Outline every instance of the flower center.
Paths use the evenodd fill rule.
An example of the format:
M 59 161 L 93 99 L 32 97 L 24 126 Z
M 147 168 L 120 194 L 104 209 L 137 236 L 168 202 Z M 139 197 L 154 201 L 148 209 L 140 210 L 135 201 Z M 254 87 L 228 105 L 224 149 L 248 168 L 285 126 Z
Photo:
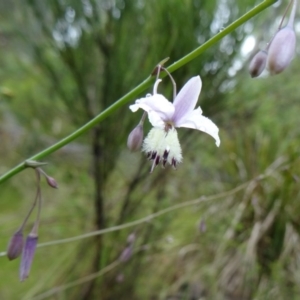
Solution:
M 171 129 L 173 129 L 175 127 L 172 121 L 168 121 L 166 122 L 165 123 L 165 128 L 164 129 L 167 134 Z
M 156 166 L 161 163 L 163 167 L 168 163 L 176 168 L 177 164 L 182 161 L 182 157 L 180 144 L 178 138 L 176 129 L 171 124 L 167 123 L 165 129 L 157 128 L 156 127 L 152 128 L 148 135 L 145 139 L 142 147 L 142 151 L 146 153 L 149 160 L 153 160 L 152 164 L 151 173 Z

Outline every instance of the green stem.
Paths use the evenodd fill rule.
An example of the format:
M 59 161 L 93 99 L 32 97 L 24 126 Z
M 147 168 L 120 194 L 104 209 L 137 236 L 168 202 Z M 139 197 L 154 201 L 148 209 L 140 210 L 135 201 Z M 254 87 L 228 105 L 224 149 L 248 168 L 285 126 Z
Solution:
M 211 47 L 217 42 L 230 33 L 250 19 L 255 16 L 262 11 L 276 2 L 278 1 L 276 0 L 265 0 L 260 4 L 255 7 L 251 10 L 222 30 L 217 34 L 211 38 L 202 45 L 194 50 L 167 68 L 170 73 L 176 70 L 189 62 L 194 59 L 206 50 Z
M 118 109 L 136 97 L 150 86 L 154 80 L 154 76 L 150 76 L 136 87 L 102 112 L 93 119 L 68 136 L 51 146 L 29 158 L 28 160 L 39 160 L 58 150 L 59 149 L 68 144 L 89 130 L 112 114 Z M 217 34 L 202 45 L 171 65 L 166 69 L 171 73 L 191 61 L 197 57 L 207 49 L 213 46 L 217 42 L 256 15 L 277 1 L 278 0 L 266 0 L 261 3 L 224 29 Z M 0 177 L 0 184 L 4 182 L 27 167 L 24 161 Z M 162 77 L 166 76 L 166 74 L 162 72 Z

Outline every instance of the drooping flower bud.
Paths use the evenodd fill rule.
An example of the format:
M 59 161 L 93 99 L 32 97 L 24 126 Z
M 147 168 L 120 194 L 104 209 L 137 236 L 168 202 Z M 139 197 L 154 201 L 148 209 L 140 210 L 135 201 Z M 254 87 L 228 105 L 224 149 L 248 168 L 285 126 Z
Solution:
M 200 223 L 199 224 L 199 228 L 200 232 L 204 233 L 205 231 L 206 233 L 206 224 L 205 219 L 201 219 Z
M 265 68 L 267 59 L 267 52 L 264 50 L 260 50 L 260 51 L 256 53 L 254 57 L 252 59 L 249 65 L 249 72 L 252 78 L 257 77 L 262 73 Z
M 49 186 L 56 189 L 58 188 L 58 185 L 56 181 L 53 177 L 47 176 L 46 175 L 46 180 Z
M 128 246 L 125 248 L 124 249 L 121 254 L 119 258 L 119 259 L 121 262 L 125 262 L 129 260 L 131 258 L 132 254 L 132 246 L 130 246 L 132 245 Z
M 123 273 L 119 273 L 116 278 L 116 280 L 119 284 L 120 283 L 124 281 L 124 274 Z
M 33 233 L 30 233 L 27 238 L 23 249 L 21 261 L 20 270 L 19 277 L 20 275 L 20 281 L 23 281 L 28 277 L 32 263 L 35 252 L 37 245 L 38 238 L 37 234 Z
M 297 2 L 296 0 L 293 1 L 293 6 L 287 26 L 281 29 L 276 33 L 269 46 L 268 52 L 267 67 L 271 74 L 276 74 L 280 73 L 289 65 L 295 54 L 296 44 L 296 36 L 295 32 L 293 28 Z
M 277 32 L 275 36 L 271 42 L 268 53 L 267 67 L 271 74 L 278 74 L 282 72 L 290 63 L 293 58 L 295 53 L 296 43 L 296 37 L 295 33 L 293 29 L 287 26 Z
M 22 230 L 17 230 L 19 231 L 16 231 L 10 240 L 10 241 L 7 248 L 7 256 L 9 260 L 11 260 L 15 259 L 20 256 L 21 253 L 23 248 L 23 234 Z
M 47 182 L 50 187 L 55 188 L 57 189 L 58 187 L 58 185 L 56 181 L 53 177 L 48 176 L 44 170 L 38 167 L 37 169 L 36 167 L 36 171 L 40 174 L 41 174 L 45 177 Z
M 136 236 L 134 232 L 130 234 L 127 238 L 127 243 L 131 245 L 135 242 Z
M 131 132 L 128 137 L 127 144 L 127 146 L 132 152 L 140 150 L 143 140 L 143 126 L 140 122 Z

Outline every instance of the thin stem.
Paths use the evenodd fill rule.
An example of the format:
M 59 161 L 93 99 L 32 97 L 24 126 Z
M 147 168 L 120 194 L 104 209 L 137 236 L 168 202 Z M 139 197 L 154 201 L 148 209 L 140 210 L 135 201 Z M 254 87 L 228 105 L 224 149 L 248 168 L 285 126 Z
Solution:
M 159 83 L 163 80 L 161 79 L 157 79 L 154 84 L 153 93 L 153 95 L 157 94 L 157 91 Z
M 294 0 L 291 0 L 285 10 L 282 18 L 280 23 L 278 27 L 278 32 L 281 28 L 287 13 L 291 5 Z
M 143 126 L 145 119 L 147 115 L 147 114 L 148 113 L 144 112 L 141 119 L 139 123 L 139 125 Z
M 154 82 L 154 78 L 151 75 L 136 87 L 87 123 L 66 137 L 49 147 L 27 159 L 30 160 L 40 160 L 71 142 L 104 120 L 109 116 L 136 97 L 150 86 Z M 277 1 L 278 0 L 265 0 L 258 5 L 217 34 L 202 45 L 174 63 L 166 69 L 171 73 L 185 65 L 196 58 L 206 50 L 214 45 L 220 40 L 250 19 L 258 14 Z M 25 162 L 24 161 L 0 177 L 0 184 L 12 177 L 26 168 Z M 161 76 L 164 77 L 167 75 L 162 73 Z
M 215 200 L 220 199 L 231 196 L 246 188 L 251 182 L 265 179 L 269 175 L 261 175 L 256 178 L 240 185 L 231 190 L 214 195 L 210 196 L 203 196 L 197 199 L 192 200 L 180 203 L 174 205 L 142 218 L 134 221 L 119 225 L 99 230 L 73 237 L 44 243 L 38 245 L 38 247 L 42 247 L 59 244 L 72 242 L 87 238 L 93 237 L 93 236 L 105 234 L 111 232 L 118 231 L 127 228 L 136 226 L 143 223 L 148 222 L 163 215 L 176 210 L 206 202 Z
M 159 77 L 161 70 L 162 66 L 159 64 L 157 67 L 156 81 L 157 83 L 157 81 L 159 78 Z
M 294 25 L 294 21 L 296 12 L 297 4 L 297 0 L 295 0 L 293 1 L 293 5 L 290 15 L 289 20 L 287 26 L 291 27 L 292 29 Z
M 70 288 L 83 284 L 101 276 L 107 273 L 122 263 L 121 261 L 116 260 L 99 271 L 88 275 L 84 277 L 71 282 L 63 285 L 57 286 L 47 291 L 32 298 L 32 300 L 40 300 L 45 299 L 52 295 L 60 293 Z
M 264 173 L 236 187 L 228 191 L 222 192 L 221 193 L 209 196 L 203 196 L 197 199 L 191 200 L 174 205 L 159 211 L 137 220 L 123 224 L 107 228 L 68 238 L 57 240 L 52 241 L 39 244 L 37 247 L 43 247 L 72 242 L 95 236 L 117 231 L 136 226 L 143 223 L 148 222 L 163 215 L 176 210 L 206 202 L 224 198 L 231 196 L 248 187 L 252 183 L 264 180 L 274 173 L 274 170 L 280 166 L 272 164 Z M 0 252 L 0 257 L 6 256 L 6 252 Z
M 36 170 L 37 182 L 37 192 L 33 203 L 28 213 L 19 229 L 20 231 L 24 229 L 23 228 L 27 222 L 31 214 L 37 203 L 40 196 L 40 175 L 36 169 L 35 172 Z
M 42 204 L 42 200 L 40 184 L 40 168 L 36 168 L 38 169 L 35 169 L 37 177 L 38 183 L 37 197 L 38 201 L 38 209 L 37 216 L 35 222 L 31 231 L 31 234 L 38 235 L 38 229 L 40 221 L 40 217 Z
M 163 69 L 168 75 L 172 83 L 173 87 L 173 100 L 175 100 L 177 94 L 177 90 L 176 83 L 174 79 L 171 74 L 166 68 L 162 67 L 162 71 Z
M 179 60 L 177 61 L 167 68 L 170 73 L 171 73 L 178 69 L 189 62 L 197 57 L 206 50 L 211 47 L 224 37 L 229 34 L 244 23 L 258 14 L 276 2 L 278 0 L 266 0 L 261 3 L 248 12 L 221 31 L 206 42 L 202 45 Z

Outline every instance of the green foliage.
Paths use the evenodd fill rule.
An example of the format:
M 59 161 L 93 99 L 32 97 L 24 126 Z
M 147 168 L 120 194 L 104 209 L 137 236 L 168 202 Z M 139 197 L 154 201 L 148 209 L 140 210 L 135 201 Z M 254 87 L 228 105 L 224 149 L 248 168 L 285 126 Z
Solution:
M 1 256 L 0 299 L 31 299 L 49 290 L 48 298 L 76 299 L 188 299 L 204 297 L 210 299 L 297 299 L 299 282 L 298 276 L 299 224 L 299 161 L 297 96 L 300 92 L 296 76 L 299 62 L 279 76 L 251 80 L 244 69 L 231 78 L 227 72 L 236 60 L 241 60 L 240 45 L 249 31 L 245 25 L 205 52 L 202 57 L 173 73 L 179 89 L 189 77 L 200 74 L 204 82 L 200 102 L 205 115 L 209 115 L 221 128 L 221 146 L 218 150 L 210 137 L 189 131 L 180 131 L 183 146 L 184 162 L 177 170 L 157 168 L 150 176 L 148 162 L 141 154 L 128 152 L 125 148 L 127 135 L 138 121 L 140 114 L 132 115 L 126 106 L 86 135 L 49 157 L 51 164 L 44 169 L 59 182 L 59 191 L 50 190 L 43 182 L 44 203 L 39 242 L 46 242 L 127 223 L 198 197 L 221 193 L 220 197 L 172 211 L 130 228 L 59 245 L 47 246 L 38 249 L 29 280 L 18 284 L 18 262 L 9 263 Z M 14 16 L 18 26 L 7 17 L 1 21 L 6 40 L 4 56 L 1 60 L 1 136 L 2 172 L 32 154 L 53 143 L 96 115 L 149 75 L 158 62 L 167 56 L 173 62 L 198 46 L 254 5 L 254 1 L 138 1 L 29 1 L 15 1 L 16 6 L 4 5 L 4 10 Z M 4 250 L 11 234 L 17 229 L 34 196 L 34 177 L 28 169 L 2 187 L 0 247 Z M 123 264 L 117 260 L 126 246 L 126 239 L 133 231 L 137 237 L 131 259 Z M 165 78 L 161 87 L 166 95 L 171 95 L 171 84 Z M 75 281 L 98 272 L 95 280 Z M 199 222 L 205 220 L 206 232 L 199 231 Z

